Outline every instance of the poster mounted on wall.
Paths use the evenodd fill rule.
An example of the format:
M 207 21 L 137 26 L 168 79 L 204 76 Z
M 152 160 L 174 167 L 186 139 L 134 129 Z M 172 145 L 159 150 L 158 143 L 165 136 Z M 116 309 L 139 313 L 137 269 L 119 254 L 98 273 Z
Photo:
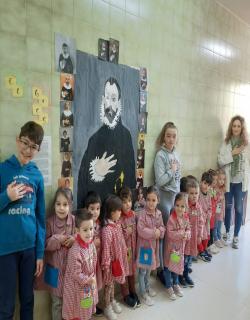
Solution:
M 73 103 L 70 101 L 60 101 L 60 123 L 61 127 L 73 127 L 74 123 L 73 108 Z
M 98 41 L 98 57 L 100 60 L 107 61 L 109 60 L 109 42 L 110 41 L 106 40 L 99 38 Z
M 139 113 L 139 118 L 138 122 L 139 132 L 142 133 L 147 133 L 147 112 L 142 112 L 144 113 Z
M 118 64 L 119 58 L 119 41 L 114 39 L 110 38 L 109 43 L 109 62 L 115 63 Z
M 55 68 L 57 72 L 73 74 L 77 73 L 76 72 L 76 46 L 75 39 L 66 36 L 58 33 L 55 33 Z
M 73 101 L 74 97 L 74 76 L 70 74 L 61 73 L 60 76 L 60 85 L 61 83 L 60 89 L 61 87 L 60 96 L 60 100 L 62 100 Z

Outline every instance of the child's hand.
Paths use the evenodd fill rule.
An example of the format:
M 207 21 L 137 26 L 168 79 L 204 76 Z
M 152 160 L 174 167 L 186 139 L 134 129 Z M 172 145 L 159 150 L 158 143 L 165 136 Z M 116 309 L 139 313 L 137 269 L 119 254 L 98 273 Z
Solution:
M 158 229 L 155 230 L 155 235 L 156 239 L 159 239 L 160 235 L 160 230 Z
M 11 201 L 15 201 L 22 198 L 25 194 L 26 193 L 24 184 L 16 184 L 16 181 L 15 181 L 11 183 L 7 186 L 7 194 L 9 198 Z
M 200 244 L 202 240 L 201 241 L 201 237 L 198 237 L 197 239 L 197 243 Z
M 133 231 L 133 227 L 132 226 L 128 226 L 126 229 L 127 234 L 130 235 L 131 235 Z
M 93 287 L 97 286 L 96 285 L 96 279 L 94 275 L 89 281 L 88 284 L 92 286 Z
M 65 246 L 69 248 L 72 246 L 75 240 L 76 239 L 72 236 L 70 236 L 66 238 L 63 244 Z
M 36 262 L 36 267 L 35 276 L 38 277 L 41 275 L 43 268 L 43 260 L 41 259 L 37 259 Z
M 68 238 L 66 235 L 60 234 L 61 235 L 57 235 L 57 238 L 61 244 L 61 245 L 65 245 L 64 244 Z
M 178 168 L 178 164 L 176 160 L 173 160 L 171 163 L 171 170 L 174 172 L 176 172 L 177 168 Z
M 241 147 L 235 147 L 232 151 L 232 156 L 237 155 L 238 155 L 244 150 L 245 146 L 243 145 L 239 146 Z
M 97 237 L 95 238 L 94 239 L 94 244 L 96 248 L 99 248 L 101 243 L 100 240 L 101 239 Z

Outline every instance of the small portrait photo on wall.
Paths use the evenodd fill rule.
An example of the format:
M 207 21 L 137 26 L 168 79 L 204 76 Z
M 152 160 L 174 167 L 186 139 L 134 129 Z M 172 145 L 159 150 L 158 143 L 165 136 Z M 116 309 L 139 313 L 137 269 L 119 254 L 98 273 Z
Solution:
M 143 68 L 140 68 L 140 89 L 142 90 L 146 90 L 147 88 L 147 69 L 145 67 L 141 67 Z
M 71 177 L 72 175 L 72 153 L 68 152 L 64 152 L 66 153 L 61 153 L 62 162 L 61 173 L 61 177 Z
M 59 72 L 64 73 L 75 74 L 76 72 L 76 46 L 75 39 L 68 37 L 58 33 L 55 33 L 55 63 L 56 71 Z
M 142 112 L 144 113 L 139 113 L 138 119 L 139 123 L 138 124 L 139 132 L 142 133 L 147 133 L 147 112 Z
M 114 39 L 111 39 L 110 37 L 109 44 L 109 62 L 115 63 L 118 64 L 119 58 L 119 41 Z
M 60 101 L 60 123 L 61 127 L 73 127 L 74 123 L 73 108 L 73 103 L 70 101 Z
M 60 96 L 60 100 L 62 100 L 73 101 L 74 93 L 74 76 L 70 74 L 61 73 L 60 77 L 61 91 Z
M 138 138 L 138 149 L 144 149 L 145 134 L 143 133 L 139 133 Z
M 100 60 L 107 61 L 109 60 L 109 42 L 110 41 L 106 40 L 99 38 L 98 41 L 98 57 Z
M 72 152 L 73 150 L 73 128 L 60 128 L 60 152 Z
M 143 187 L 144 181 L 144 170 L 142 169 L 137 169 L 136 172 L 136 189 L 141 188 L 139 187 Z
M 63 188 L 70 189 L 72 192 L 73 188 L 73 178 L 71 177 L 67 178 L 62 178 L 58 179 L 58 187 Z
M 138 150 L 137 151 L 137 169 L 139 169 L 144 168 L 145 158 L 145 149 L 140 149 Z
M 140 91 L 140 113 L 148 111 L 147 110 L 147 92 L 145 91 Z

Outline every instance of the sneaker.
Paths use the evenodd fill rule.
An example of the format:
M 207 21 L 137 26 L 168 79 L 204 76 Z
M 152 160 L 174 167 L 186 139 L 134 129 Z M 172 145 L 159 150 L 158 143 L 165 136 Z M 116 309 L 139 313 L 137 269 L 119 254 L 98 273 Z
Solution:
M 233 240 L 232 244 L 232 248 L 237 249 L 239 248 L 239 241 L 238 237 L 234 237 Z
M 206 250 L 204 252 L 206 255 L 207 256 L 211 259 L 212 259 L 212 255 Z
M 192 257 L 192 262 L 198 262 L 198 258 L 195 256 Z
M 187 288 L 188 286 L 184 277 L 183 276 L 179 276 L 179 281 L 180 285 L 184 288 Z
M 212 260 L 204 253 L 206 252 L 202 252 L 198 255 L 199 259 L 200 259 L 205 262 L 209 262 Z
M 150 298 L 146 292 L 145 294 L 143 294 L 141 298 L 143 299 L 141 299 L 143 303 L 149 306 L 153 306 L 154 304 L 153 299 L 152 301 L 151 296 Z
M 188 273 L 192 273 L 193 269 L 192 271 L 192 268 L 188 268 Z
M 96 314 L 95 312 L 94 316 L 98 317 L 103 315 L 103 310 L 97 306 L 96 307 Z
M 147 291 L 147 294 L 151 297 L 153 297 L 157 295 L 157 293 L 151 288 L 150 287 Z
M 186 282 L 189 287 L 194 287 L 194 283 L 192 279 L 188 276 L 186 276 L 185 279 Z
M 118 314 L 122 312 L 122 308 L 121 308 L 119 303 L 114 299 L 111 303 L 112 308 L 114 312 Z
M 165 280 L 163 272 L 163 270 L 158 270 L 157 272 L 157 276 L 161 283 L 165 286 Z
M 136 309 L 137 303 L 137 302 L 132 296 L 128 295 L 124 297 L 124 303 L 128 306 L 134 309 L 135 307 Z
M 105 317 L 109 320 L 117 320 L 117 317 L 113 310 L 111 305 L 110 305 L 104 309 L 104 313 Z
M 219 253 L 219 249 L 214 245 L 216 244 L 214 244 L 210 245 L 210 247 L 208 248 L 208 252 L 211 254 L 215 254 Z
M 224 233 L 222 236 L 223 240 L 226 241 L 227 241 L 227 233 Z
M 168 288 L 167 289 L 167 293 L 170 300 L 176 300 L 176 296 L 174 291 L 172 287 Z
M 217 246 L 218 248 L 222 248 L 225 246 L 220 242 L 222 241 L 218 240 L 214 242 L 215 246 Z
M 137 304 L 136 306 L 138 309 L 141 305 L 141 303 L 137 294 L 135 293 L 131 293 L 130 296 L 135 300 Z
M 179 285 L 174 285 L 173 287 L 175 295 L 180 296 L 178 297 L 183 297 L 183 292 L 180 287 Z
M 227 234 L 226 232 L 226 237 L 225 241 L 228 243 L 229 243 L 231 239 L 229 231 Z
M 220 241 L 223 246 L 227 246 L 228 244 L 224 239 L 220 239 Z

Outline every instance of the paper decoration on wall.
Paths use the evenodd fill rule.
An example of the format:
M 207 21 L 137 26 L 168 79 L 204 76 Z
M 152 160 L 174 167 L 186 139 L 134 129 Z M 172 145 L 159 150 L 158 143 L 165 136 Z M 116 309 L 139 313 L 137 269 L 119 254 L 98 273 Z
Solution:
M 62 162 L 61 173 L 61 177 L 67 178 L 65 177 L 71 177 L 72 175 L 72 153 L 66 152 L 65 153 L 61 153 L 62 157 Z
M 70 101 L 60 101 L 60 123 L 61 127 L 72 127 L 74 124 L 73 107 L 73 103 Z
M 12 87 L 12 95 L 15 97 L 22 97 L 23 95 L 23 87 L 19 85 L 16 85 Z
M 134 189 L 136 184 L 135 173 L 137 151 L 138 123 L 139 97 L 139 71 L 123 65 L 116 65 L 102 62 L 98 58 L 82 52 L 77 51 L 77 69 L 74 105 L 74 147 L 76 151 L 73 155 L 74 159 L 73 174 L 75 179 L 74 190 L 78 196 L 73 198 L 77 201 L 77 207 L 82 207 L 84 200 L 88 191 L 93 190 L 99 193 L 102 199 L 109 193 L 112 193 L 124 185 Z
M 6 88 L 11 89 L 15 86 L 16 86 L 16 76 L 12 75 L 9 75 L 5 77 L 5 82 Z
M 57 72 L 73 74 L 77 73 L 76 72 L 76 48 L 75 39 L 66 36 L 58 33 L 55 33 L 55 67 Z
M 147 92 L 145 91 L 140 91 L 140 113 L 148 111 L 147 110 Z
M 43 107 L 48 107 L 49 105 L 48 97 L 44 95 L 41 95 L 40 99 L 39 97 L 39 103 L 38 101 L 39 105 L 41 105 Z
M 42 113 L 44 114 L 39 115 L 39 122 L 40 120 L 43 124 L 47 124 L 48 122 L 48 114 L 46 113 Z
M 42 89 L 37 87 L 32 87 L 32 98 L 35 99 L 39 99 L 41 97 L 42 93 Z
M 107 61 L 109 60 L 109 42 L 110 41 L 106 40 L 99 38 L 98 41 L 98 57 L 100 60 Z
M 38 116 L 42 114 L 42 107 L 41 106 L 37 104 L 33 104 L 32 107 L 32 114 L 36 116 Z
M 147 112 L 142 112 L 144 113 L 139 113 L 139 117 L 138 122 L 139 132 L 143 133 L 147 133 Z
M 137 169 L 136 174 L 136 189 L 139 189 L 137 188 L 143 187 L 144 181 L 144 170 L 142 169 Z
M 119 41 L 114 39 L 110 38 L 109 43 L 109 62 L 115 63 L 118 64 L 119 58 Z
M 74 76 L 70 74 L 61 73 L 60 76 L 61 91 L 60 92 L 60 100 L 62 100 L 73 101 L 74 93 Z
M 72 152 L 73 150 L 73 129 L 71 128 L 60 128 L 60 152 Z

